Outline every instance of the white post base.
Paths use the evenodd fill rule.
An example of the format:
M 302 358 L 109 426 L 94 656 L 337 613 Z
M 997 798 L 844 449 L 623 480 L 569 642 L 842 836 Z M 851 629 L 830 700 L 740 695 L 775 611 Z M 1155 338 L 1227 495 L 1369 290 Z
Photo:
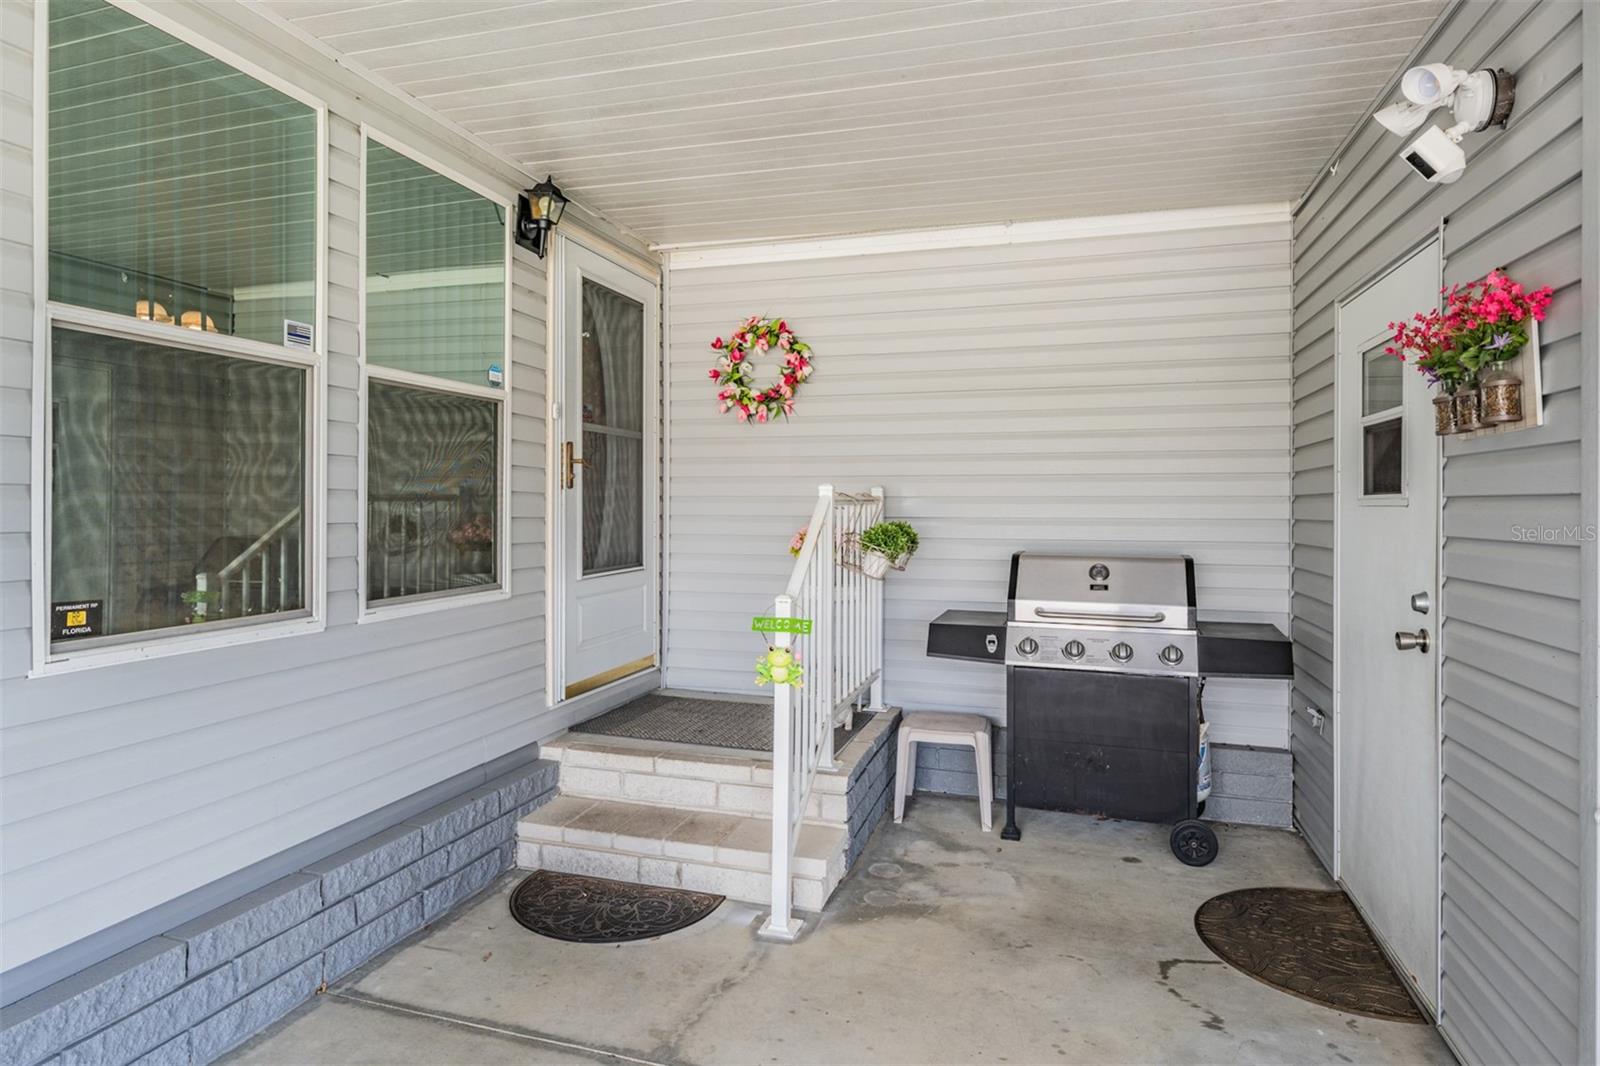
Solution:
M 769 916 L 756 932 L 757 939 L 785 943 L 792 943 L 799 939 L 805 927 L 804 920 L 792 916 L 783 922 L 774 922 L 774 916 Z

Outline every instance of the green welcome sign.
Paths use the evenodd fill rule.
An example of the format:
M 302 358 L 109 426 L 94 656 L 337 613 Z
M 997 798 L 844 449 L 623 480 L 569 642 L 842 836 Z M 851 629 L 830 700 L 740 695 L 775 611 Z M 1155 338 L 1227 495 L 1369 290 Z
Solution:
M 813 620 L 806 618 L 785 618 L 758 616 L 752 620 L 752 631 L 760 633 L 788 633 L 808 635 L 813 631 Z

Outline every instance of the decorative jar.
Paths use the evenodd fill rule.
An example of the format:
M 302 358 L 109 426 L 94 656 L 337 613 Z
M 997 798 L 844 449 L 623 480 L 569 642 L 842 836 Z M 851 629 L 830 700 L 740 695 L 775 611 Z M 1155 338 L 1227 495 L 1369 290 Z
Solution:
M 1523 418 L 1522 403 L 1522 383 L 1520 378 L 1510 372 L 1502 362 L 1495 365 L 1482 379 L 1480 385 L 1480 415 L 1482 423 L 1490 425 L 1520 422 Z

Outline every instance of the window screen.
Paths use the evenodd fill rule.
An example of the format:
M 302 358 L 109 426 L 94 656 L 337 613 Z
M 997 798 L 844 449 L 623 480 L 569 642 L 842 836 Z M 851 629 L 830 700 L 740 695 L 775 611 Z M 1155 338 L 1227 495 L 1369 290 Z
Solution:
M 279 344 L 309 334 L 315 311 L 317 122 L 314 110 L 101 0 L 50 0 L 49 10 L 49 292 L 52 300 L 158 322 Z
M 376 141 L 367 141 L 366 262 L 366 356 L 368 364 L 429 375 L 468 384 L 498 386 L 501 380 L 490 369 L 502 366 L 504 357 L 506 226 L 502 207 Z

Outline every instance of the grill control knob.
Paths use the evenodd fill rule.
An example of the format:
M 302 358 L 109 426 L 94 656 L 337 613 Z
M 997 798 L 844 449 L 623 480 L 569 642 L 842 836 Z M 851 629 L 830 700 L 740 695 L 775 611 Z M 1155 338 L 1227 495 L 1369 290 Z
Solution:
M 1017 649 L 1021 654 L 1030 656 L 1036 654 L 1039 648 L 1037 641 L 1030 637 L 1022 640 L 1017 644 Z
M 1064 646 L 1062 650 L 1064 655 L 1067 659 L 1074 660 L 1081 659 L 1084 655 L 1086 651 L 1085 645 L 1081 641 L 1075 640 L 1070 640 Z
M 1116 661 L 1120 663 L 1126 663 L 1133 657 L 1134 650 L 1130 645 L 1125 642 L 1119 642 L 1111 648 L 1110 653 L 1111 657 Z
M 1160 652 L 1159 657 L 1164 664 L 1171 666 L 1175 666 L 1182 663 L 1184 656 L 1182 651 L 1177 645 L 1168 645 Z

